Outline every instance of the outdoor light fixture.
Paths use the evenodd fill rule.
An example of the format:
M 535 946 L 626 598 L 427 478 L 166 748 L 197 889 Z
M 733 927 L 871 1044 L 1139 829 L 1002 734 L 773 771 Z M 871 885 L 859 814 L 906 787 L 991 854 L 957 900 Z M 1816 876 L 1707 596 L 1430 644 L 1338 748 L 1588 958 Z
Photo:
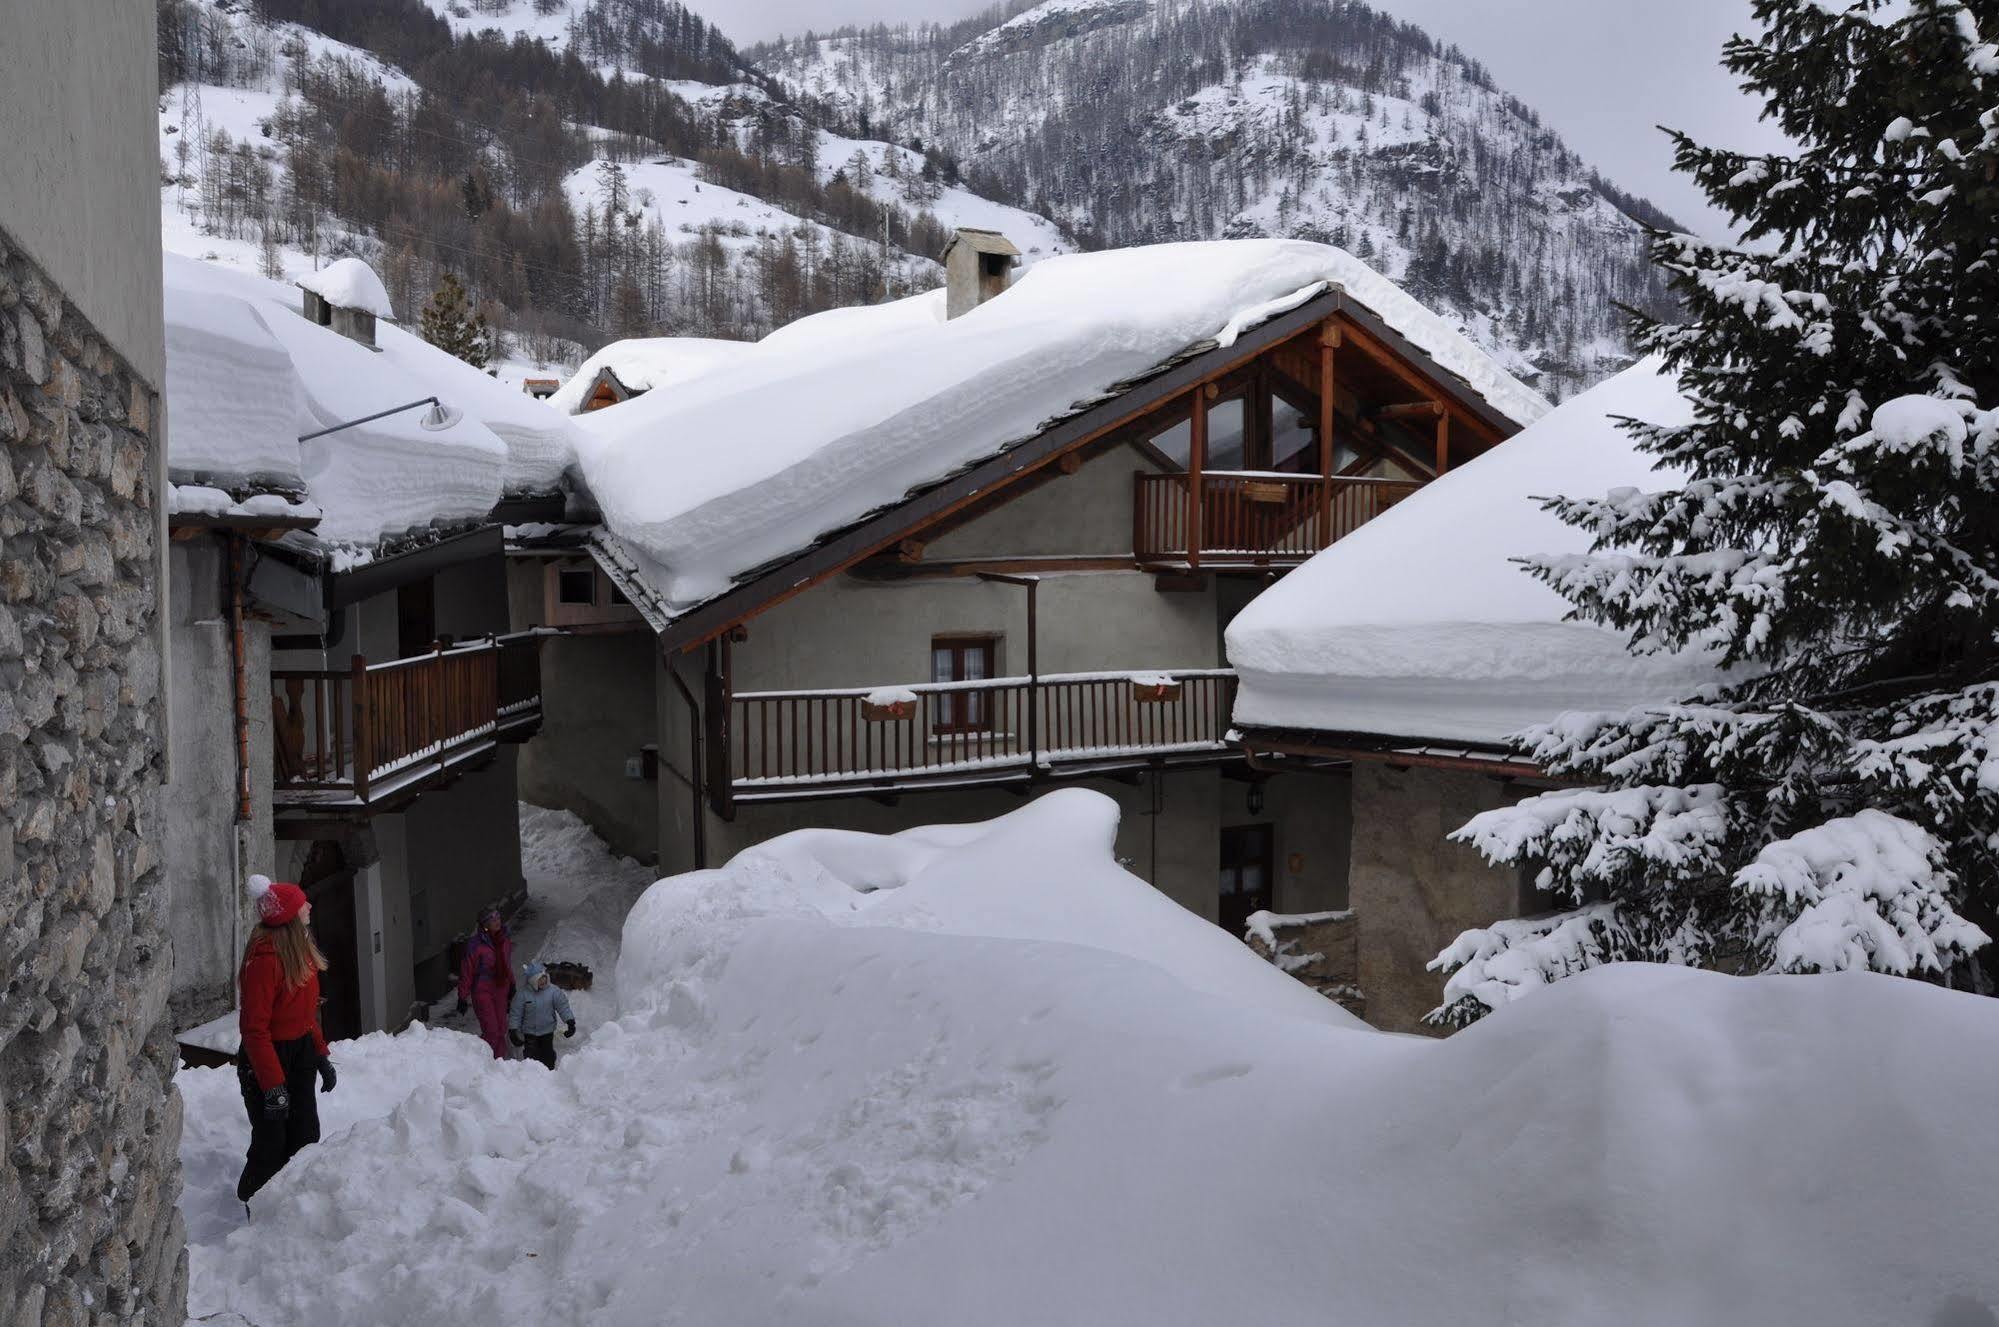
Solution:
M 1251 782 L 1248 787 L 1246 794 L 1247 813 L 1253 816 L 1261 815 L 1264 809 L 1265 801 L 1263 786 L 1261 782 Z
M 430 407 L 419 421 L 420 427 L 433 432 L 450 428 L 463 418 L 463 411 L 443 404 L 436 396 L 430 396 L 302 435 L 298 439 L 301 443 L 425 405 Z

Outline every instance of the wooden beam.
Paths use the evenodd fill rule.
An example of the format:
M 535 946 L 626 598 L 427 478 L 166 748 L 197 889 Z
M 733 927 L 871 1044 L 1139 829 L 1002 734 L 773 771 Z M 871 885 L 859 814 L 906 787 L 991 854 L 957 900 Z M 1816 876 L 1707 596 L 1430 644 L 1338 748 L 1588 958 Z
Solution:
M 1188 475 L 1187 529 L 1186 533 L 1187 563 L 1190 570 L 1198 570 L 1203 531 L 1203 496 L 1209 405 L 1214 387 L 1214 383 L 1205 383 L 1195 391 L 1190 414 L 1190 445 Z
M 1440 410 L 1437 415 L 1435 426 L 1435 453 L 1434 474 L 1441 475 L 1447 470 L 1449 462 L 1449 436 L 1451 415 L 1447 412 Z
M 1384 368 L 1411 388 L 1428 399 L 1449 401 L 1451 394 L 1441 383 L 1407 363 L 1400 355 L 1366 329 L 1347 320 L 1345 327 L 1349 341 L 1364 352 L 1370 360 Z M 1476 415 L 1460 410 L 1454 410 L 1473 431 L 1490 443 L 1502 441 L 1504 436 Z
M 1378 407 L 1371 413 L 1378 419 L 1437 418 L 1446 414 L 1446 407 L 1440 400 L 1421 401 L 1397 403 Z
M 849 574 L 868 580 L 888 581 L 969 577 L 987 574 L 1013 574 L 1135 571 L 1139 566 L 1133 557 L 1075 555 L 1071 556 L 1028 556 L 1016 558 L 977 560 L 945 560 L 906 562 L 899 559 L 870 558 L 852 567 Z
M 1330 481 L 1334 473 L 1336 452 L 1335 436 L 1337 392 L 1335 356 L 1338 340 L 1326 340 L 1328 333 L 1337 338 L 1337 326 L 1330 324 L 1321 333 L 1319 396 L 1319 445 L 1322 483 L 1320 487 L 1317 544 L 1323 549 L 1332 543 L 1332 485 Z

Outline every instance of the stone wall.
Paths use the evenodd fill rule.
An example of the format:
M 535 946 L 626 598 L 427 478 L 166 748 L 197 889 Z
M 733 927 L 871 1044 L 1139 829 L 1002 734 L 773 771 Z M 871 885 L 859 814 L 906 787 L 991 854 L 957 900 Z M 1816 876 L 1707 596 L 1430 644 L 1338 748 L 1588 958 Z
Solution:
M 1255 917 L 1246 940 L 1253 952 L 1361 1018 L 1366 1016 L 1365 997 L 1358 984 L 1358 922 L 1351 910 L 1288 915 L 1265 913 Z
M 1397 769 L 1373 760 L 1353 765 L 1353 842 L 1348 895 L 1359 926 L 1358 973 L 1371 1024 L 1389 1031 L 1444 1033 L 1421 1020 L 1440 1003 L 1444 976 L 1427 969 L 1426 964 L 1463 930 L 1520 914 L 1520 887 L 1515 871 L 1489 866 L 1474 849 L 1445 838 L 1477 813 L 1513 803 L 1532 790 L 1482 774 L 1426 769 Z
M 179 1326 L 184 1319 L 186 1257 L 177 1201 L 181 1102 L 172 1080 L 176 1051 L 166 1016 L 172 958 L 163 920 L 166 894 L 158 847 L 164 716 L 157 640 L 156 495 L 151 489 L 158 399 L 7 234 L 0 233 L 0 971 L 8 982 L 0 1004 L 0 1322 L 54 1324 L 126 1322 Z

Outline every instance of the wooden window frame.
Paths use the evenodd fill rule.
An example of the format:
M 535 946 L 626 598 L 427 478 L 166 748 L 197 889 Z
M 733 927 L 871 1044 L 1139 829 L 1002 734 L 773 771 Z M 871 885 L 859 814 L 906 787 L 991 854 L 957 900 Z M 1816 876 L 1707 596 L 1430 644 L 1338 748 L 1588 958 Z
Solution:
M 994 680 L 998 673 L 1002 636 L 990 633 L 952 633 L 933 636 L 930 645 L 932 681 Z M 930 699 L 930 731 L 940 735 L 990 733 L 994 729 L 994 707 L 990 693 L 954 691 L 933 694 Z M 986 678 L 968 679 L 964 662 L 967 651 L 984 651 L 986 661 Z M 935 678 L 936 653 L 940 650 L 951 650 L 954 659 L 951 679 Z

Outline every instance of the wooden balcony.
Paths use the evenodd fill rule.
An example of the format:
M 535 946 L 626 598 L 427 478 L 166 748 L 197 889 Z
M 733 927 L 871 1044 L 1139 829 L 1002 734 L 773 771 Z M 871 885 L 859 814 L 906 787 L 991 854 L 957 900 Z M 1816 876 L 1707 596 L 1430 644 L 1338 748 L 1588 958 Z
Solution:
M 733 800 L 751 801 L 922 788 L 1004 783 L 1232 758 L 1234 749 L 1225 742 L 1236 679 L 1229 669 L 1196 669 L 1156 675 L 1144 672 L 1080 673 L 869 689 L 749 692 L 733 696 L 727 740 Z
M 1286 473 L 1210 471 L 1195 476 L 1185 472 L 1139 473 L 1134 476 L 1134 556 L 1142 566 L 1182 569 L 1294 566 L 1374 519 L 1421 486 L 1417 481 L 1364 477 L 1304 475 Z
M 527 740 L 541 721 L 539 637 L 531 632 L 441 647 L 428 654 L 376 664 L 357 654 L 347 670 L 273 670 L 271 674 L 275 809 L 329 811 L 375 809 L 404 802 L 489 757 L 498 742 Z

